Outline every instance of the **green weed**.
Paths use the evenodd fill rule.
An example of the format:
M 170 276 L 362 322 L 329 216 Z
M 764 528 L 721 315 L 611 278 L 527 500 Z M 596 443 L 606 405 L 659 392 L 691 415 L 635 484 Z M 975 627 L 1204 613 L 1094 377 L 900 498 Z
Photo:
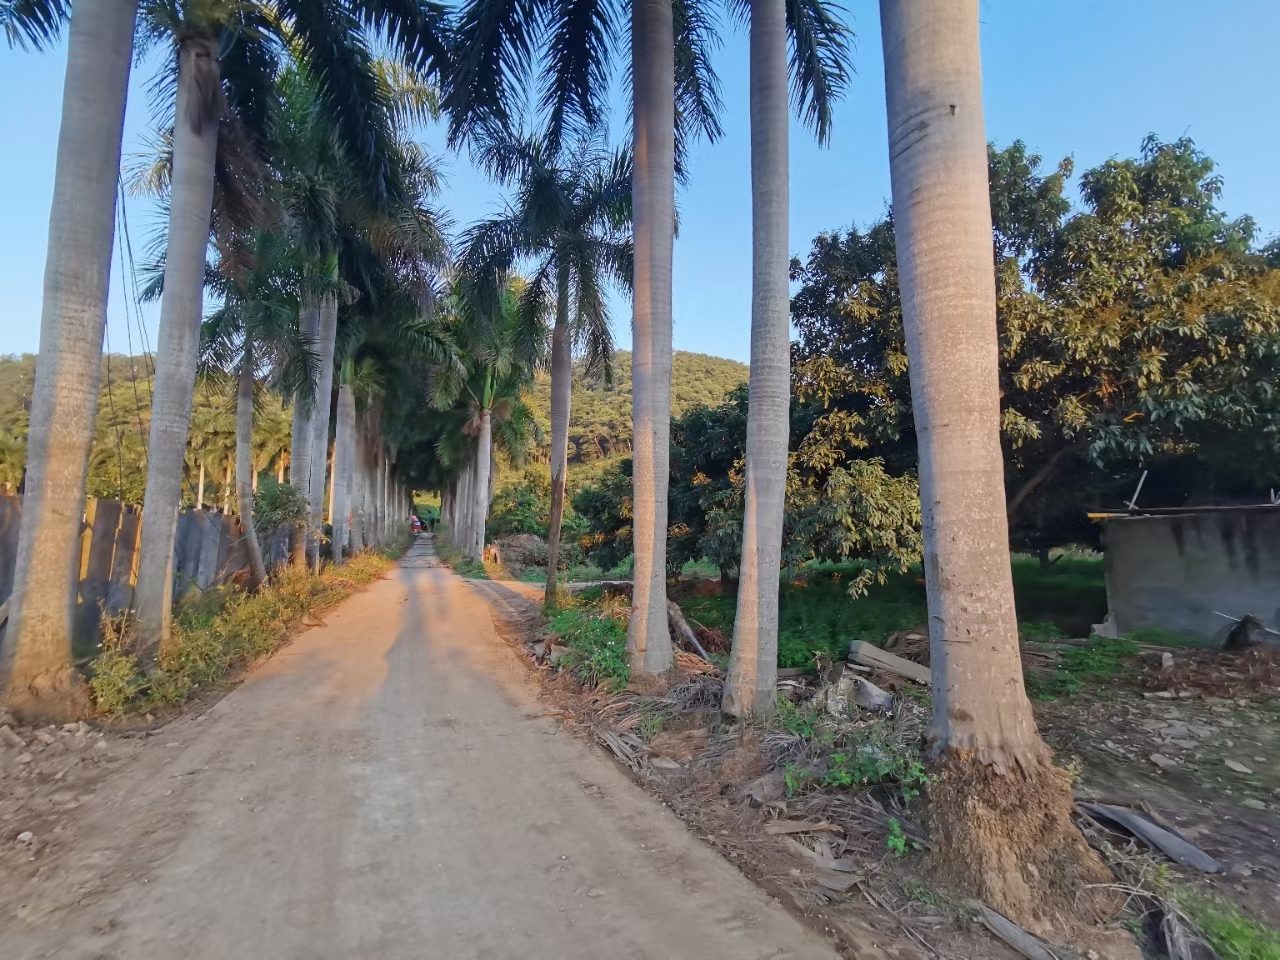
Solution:
M 1094 637 L 1087 647 L 1071 647 L 1064 651 L 1057 672 L 1047 680 L 1028 675 L 1028 688 L 1034 696 L 1043 699 L 1050 699 L 1066 695 L 1074 695 L 1087 685 L 1099 685 L 1115 677 L 1124 669 L 1125 660 L 1138 652 L 1137 646 L 1131 640 Z
M 1235 904 L 1183 891 L 1174 894 L 1174 902 L 1200 931 L 1222 960 L 1280 960 L 1280 933 L 1244 915 Z
M 896 818 L 890 818 L 888 822 L 889 829 L 885 841 L 886 848 L 898 857 L 904 856 L 909 849 L 916 850 L 920 849 L 920 844 L 906 837 L 901 824 Z
M 569 651 L 561 662 L 588 686 L 604 685 L 613 690 L 624 688 L 629 680 L 629 666 L 625 657 L 627 619 L 622 610 L 603 603 L 586 603 L 580 599 L 558 610 L 549 622 L 549 630 L 558 636 Z
M 888 744 L 874 737 L 868 737 L 865 741 L 844 752 L 833 753 L 828 759 L 829 767 L 823 779 L 824 785 L 847 788 L 869 786 L 886 783 L 896 783 L 901 789 L 904 801 L 909 801 L 920 795 L 929 781 L 925 767 L 918 757 L 895 750 Z

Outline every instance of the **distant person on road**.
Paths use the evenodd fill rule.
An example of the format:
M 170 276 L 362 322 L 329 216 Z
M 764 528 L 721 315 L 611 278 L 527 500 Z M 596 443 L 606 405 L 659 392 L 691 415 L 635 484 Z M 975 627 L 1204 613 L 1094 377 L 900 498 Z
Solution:
M 419 517 L 415 514 L 411 514 L 411 523 L 412 529 L 415 535 L 421 533 L 422 529 L 422 523 Z

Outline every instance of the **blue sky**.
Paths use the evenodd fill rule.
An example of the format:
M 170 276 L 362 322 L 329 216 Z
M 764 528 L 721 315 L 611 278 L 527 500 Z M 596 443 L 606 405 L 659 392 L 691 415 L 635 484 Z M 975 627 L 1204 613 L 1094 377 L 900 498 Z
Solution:
M 1003 0 L 985 0 L 981 9 L 987 136 L 1001 145 L 1020 138 L 1051 163 L 1071 153 L 1079 171 L 1115 155 L 1132 156 L 1149 131 L 1167 140 L 1188 134 L 1217 161 L 1225 182 L 1223 205 L 1230 213 L 1254 215 L 1264 237 L 1280 232 L 1280 193 L 1275 186 L 1274 165 L 1280 146 L 1274 90 L 1274 42 L 1280 34 L 1280 3 L 1271 0 Z M 695 149 L 689 185 L 680 195 L 681 234 L 676 244 L 674 311 L 676 348 L 749 360 L 751 245 L 746 36 L 730 28 L 717 61 L 725 93 L 724 139 Z M 0 150 L 0 224 L 0 353 L 31 352 L 37 349 L 43 269 L 66 49 L 36 55 L 0 48 L 0 128 L 10 132 Z M 814 234 L 877 218 L 886 208 L 889 183 L 877 4 L 868 0 L 846 0 L 857 40 L 857 76 L 837 115 L 832 145 L 820 150 L 798 125 L 792 132 L 790 249 L 803 256 Z M 461 158 L 446 156 L 444 205 L 460 226 L 497 210 L 501 196 Z M 152 71 L 144 64 L 133 75 L 124 139 L 125 155 L 141 150 L 150 122 L 146 89 Z M 113 351 L 128 349 L 119 259 L 114 264 L 108 335 Z M 155 211 L 147 201 L 129 200 L 127 213 L 136 256 L 157 227 Z M 629 307 L 615 300 L 619 347 L 629 342 Z M 150 343 L 155 344 L 155 308 L 143 312 Z M 425 141 L 439 147 L 440 133 L 427 130 Z

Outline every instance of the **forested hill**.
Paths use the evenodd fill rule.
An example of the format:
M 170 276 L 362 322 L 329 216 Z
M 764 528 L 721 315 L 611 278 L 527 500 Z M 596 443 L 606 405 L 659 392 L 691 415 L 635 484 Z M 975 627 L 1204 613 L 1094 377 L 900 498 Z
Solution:
M 615 384 L 610 390 L 584 381 L 580 369 L 575 368 L 569 438 L 568 462 L 582 464 L 630 451 L 632 438 L 631 405 L 631 353 L 619 350 L 615 357 Z M 748 380 L 748 366 L 740 362 L 698 353 L 675 351 L 673 358 L 672 391 L 672 415 L 677 416 L 696 405 L 719 405 L 728 393 Z M 525 398 L 543 432 L 542 448 L 549 452 L 550 432 L 550 379 L 547 373 L 540 371 Z
M 99 406 L 87 480 L 88 496 L 117 498 L 140 505 L 146 485 L 146 449 L 153 384 L 151 358 L 111 355 L 103 357 Z M 233 462 L 235 429 L 234 394 L 212 392 L 207 385 L 196 385 L 183 484 L 183 503 L 192 503 L 198 490 L 199 464 L 206 466 L 205 503 L 221 503 L 227 491 L 228 466 Z M 22 476 L 35 364 L 34 355 L 0 356 L 0 494 L 15 490 Z M 254 415 L 254 461 L 259 470 L 274 469 L 289 443 L 291 413 L 277 398 L 262 403 Z

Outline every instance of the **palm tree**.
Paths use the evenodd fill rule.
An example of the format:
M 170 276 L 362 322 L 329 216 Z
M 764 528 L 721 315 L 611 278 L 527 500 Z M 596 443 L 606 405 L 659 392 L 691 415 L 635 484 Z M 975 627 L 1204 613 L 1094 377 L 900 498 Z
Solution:
M 532 416 L 519 396 L 543 358 L 545 321 L 536 307 L 538 300 L 514 278 L 508 282 L 495 304 L 471 300 L 464 285 L 448 299 L 448 328 L 462 360 L 461 367 L 436 363 L 433 369 L 431 403 L 436 410 L 451 411 L 462 421 L 460 434 L 475 441 L 464 443 L 458 499 L 459 522 L 450 531 L 455 543 L 474 561 L 482 560 L 485 540 L 485 525 L 491 493 L 491 473 L 494 443 L 498 438 L 518 460 L 521 455 L 521 441 L 532 425 Z
M 727 712 L 741 716 L 773 707 L 776 696 L 778 596 L 787 472 L 790 405 L 788 195 L 788 19 L 800 19 L 792 28 L 792 96 L 821 144 L 829 141 L 832 107 L 846 85 L 849 68 L 849 47 L 846 29 L 819 7 L 791 4 L 783 0 L 749 0 L 753 240 L 753 303 L 742 556 L 733 643 L 723 705 Z
M 1042 902 L 1069 902 L 1075 884 L 1110 879 L 1069 820 L 1073 802 L 1068 778 L 1051 764 L 1051 751 L 1038 735 L 1023 682 L 1011 574 L 999 423 L 996 311 L 978 27 L 978 0 L 882 0 L 881 8 L 897 259 L 919 455 L 926 585 L 930 627 L 934 715 L 929 733 L 938 773 L 930 789 L 930 817 L 936 845 L 951 875 L 1002 913 L 1024 924 L 1039 919 Z
M 117 181 L 137 0 L 80 0 L 72 12 L 45 274 L 40 351 L 32 400 L 28 438 L 28 472 L 8 628 L 0 652 L 0 689 L 18 709 L 57 719 L 74 713 L 80 700 L 71 661 L 72 620 L 77 586 L 77 564 L 87 469 L 99 399 L 100 363 L 116 209 Z M 62 0 L 5 4 L 3 28 L 10 43 L 29 42 L 38 48 L 52 41 L 68 7 Z
M 492 138 L 482 144 L 478 159 L 495 179 L 518 186 L 516 199 L 502 216 L 474 225 L 467 233 L 458 269 L 476 296 L 491 298 L 519 260 L 536 260 L 536 269 L 522 298 L 524 308 L 542 314 L 546 303 L 554 302 L 555 321 L 551 339 L 551 498 L 545 601 L 556 603 L 558 562 L 565 493 L 572 378 L 572 353 L 576 344 L 585 354 L 587 372 L 611 378 L 613 339 L 602 287 L 609 279 L 629 290 L 632 277 L 632 250 L 630 240 L 630 160 L 625 151 L 608 154 L 593 140 L 584 141 L 557 158 L 545 141 Z
M 667 622 L 666 567 L 670 425 L 672 265 L 675 219 L 675 93 L 674 30 L 671 0 L 633 0 L 631 28 L 634 163 L 633 176 L 634 269 L 632 378 L 633 456 L 633 533 L 634 555 L 632 610 L 626 642 L 633 675 L 665 674 L 672 667 L 673 653 Z
M 235 257 L 224 259 L 220 266 L 226 273 L 221 287 L 225 303 L 202 324 L 201 372 L 215 383 L 233 375 L 236 383 L 236 417 L 234 465 L 236 504 L 250 563 L 250 589 L 256 589 L 267 578 L 262 552 L 253 520 L 254 439 L 253 428 L 260 370 L 269 371 L 282 391 L 306 398 L 315 379 L 315 359 L 310 341 L 301 334 L 298 323 L 298 295 L 301 271 L 287 243 L 265 231 L 257 231 L 238 245 Z M 230 484 L 223 497 L 230 500 Z

